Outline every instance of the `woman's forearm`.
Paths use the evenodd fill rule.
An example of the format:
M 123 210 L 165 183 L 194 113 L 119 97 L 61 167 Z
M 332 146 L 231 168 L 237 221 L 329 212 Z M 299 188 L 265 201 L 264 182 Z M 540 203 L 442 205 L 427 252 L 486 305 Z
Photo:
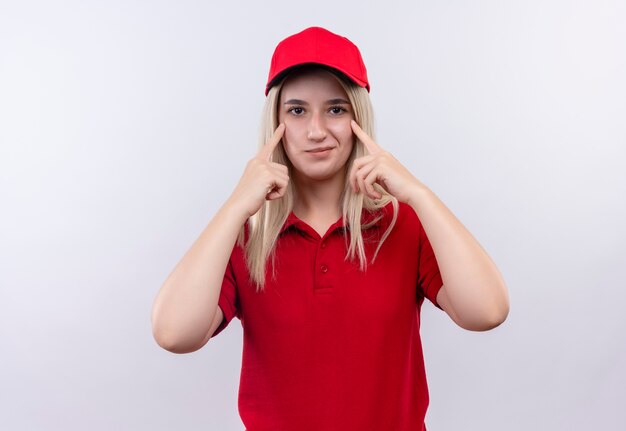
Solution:
M 165 281 L 154 302 L 152 313 L 152 326 L 154 338 L 160 346 L 167 350 L 177 353 L 185 353 L 197 350 L 208 339 L 207 335 L 215 315 L 224 274 L 239 232 L 247 218 L 246 212 L 228 200 L 218 211 Z
M 435 254 L 443 281 L 443 295 L 445 295 L 459 325 L 467 329 L 483 330 L 493 328 L 505 320 L 509 311 L 509 299 L 507 289 L 502 276 L 495 264 L 479 243 L 454 215 L 432 191 L 420 183 L 413 189 L 408 204 L 414 209 L 422 224 Z

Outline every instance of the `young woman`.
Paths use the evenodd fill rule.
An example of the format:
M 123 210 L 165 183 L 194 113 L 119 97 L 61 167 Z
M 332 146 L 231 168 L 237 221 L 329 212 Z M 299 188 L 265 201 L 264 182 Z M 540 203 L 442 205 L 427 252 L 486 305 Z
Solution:
M 276 48 L 270 68 L 258 154 L 250 160 L 235 190 L 166 280 L 155 301 L 152 319 L 154 335 L 159 345 L 172 352 L 185 353 L 198 350 L 237 316 L 243 325 L 244 342 L 239 397 L 239 413 L 248 431 L 283 430 L 377 430 L 412 431 L 425 430 L 424 419 L 429 399 L 419 331 L 421 306 L 425 298 L 447 313 L 456 324 L 468 330 L 481 331 L 492 329 L 504 321 L 510 308 L 504 280 L 488 255 L 436 195 L 375 141 L 367 73 L 358 48 L 347 39 L 317 26 L 285 38 Z

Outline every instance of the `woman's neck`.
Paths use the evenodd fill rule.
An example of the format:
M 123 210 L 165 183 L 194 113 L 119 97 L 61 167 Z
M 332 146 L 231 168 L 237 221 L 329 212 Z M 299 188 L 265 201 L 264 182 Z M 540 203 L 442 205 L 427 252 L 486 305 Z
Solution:
M 296 191 L 296 197 L 293 210 L 296 215 L 302 219 L 326 219 L 334 221 L 340 217 L 341 213 L 340 199 L 344 188 L 345 180 L 345 173 L 323 181 L 313 180 L 294 179 L 294 184 Z

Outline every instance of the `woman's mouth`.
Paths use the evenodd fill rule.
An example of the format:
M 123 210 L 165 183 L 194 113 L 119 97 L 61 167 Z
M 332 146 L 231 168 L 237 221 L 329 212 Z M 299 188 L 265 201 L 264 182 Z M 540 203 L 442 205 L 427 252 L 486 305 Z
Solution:
M 330 152 L 334 147 L 323 147 L 325 148 L 320 148 L 312 150 L 306 151 L 310 154 L 315 157 L 322 157 L 328 155 Z

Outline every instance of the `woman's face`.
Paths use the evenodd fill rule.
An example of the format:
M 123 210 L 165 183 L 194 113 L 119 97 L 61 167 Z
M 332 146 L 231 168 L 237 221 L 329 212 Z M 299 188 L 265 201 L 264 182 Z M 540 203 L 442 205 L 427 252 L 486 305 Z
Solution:
M 282 140 L 285 151 L 296 172 L 292 173 L 299 179 L 318 180 L 327 180 L 339 175 L 344 175 L 343 168 L 352 150 L 355 138 L 349 122 L 355 117 L 347 95 L 337 80 L 330 72 L 315 69 L 287 78 L 282 88 L 278 109 L 280 122 L 284 122 L 286 127 Z

